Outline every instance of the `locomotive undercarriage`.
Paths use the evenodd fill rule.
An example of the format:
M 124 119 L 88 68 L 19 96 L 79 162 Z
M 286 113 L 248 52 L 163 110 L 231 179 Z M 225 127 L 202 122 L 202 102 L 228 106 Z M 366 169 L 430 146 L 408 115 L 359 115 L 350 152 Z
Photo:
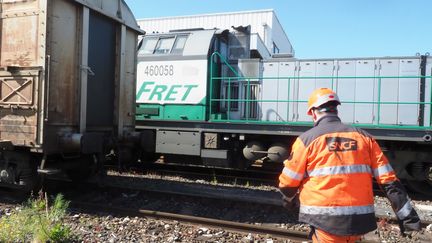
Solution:
M 184 122 L 180 123 L 174 122 L 157 122 L 159 126 L 147 120 L 145 125 L 138 126 L 138 131 L 146 134 L 145 144 L 141 143 L 142 148 L 146 148 L 145 156 L 154 156 L 154 154 L 170 155 L 187 155 L 200 158 L 203 165 L 208 166 L 244 169 L 248 168 L 251 164 L 259 162 L 264 165 L 273 164 L 272 168 L 281 168 L 283 160 L 288 157 L 290 148 L 296 137 L 309 128 L 300 126 L 264 126 L 249 124 L 200 123 Z M 431 145 L 429 140 L 425 140 L 429 133 L 422 131 L 407 131 L 406 135 L 399 131 L 397 139 L 387 135 L 393 133 L 390 131 L 378 130 L 366 129 L 377 138 L 383 150 L 400 179 L 412 190 L 420 193 L 432 195 L 432 155 L 429 151 Z M 153 148 L 149 152 L 149 147 Z
M 398 178 L 402 180 L 410 190 L 428 195 L 432 195 L 432 154 L 427 151 L 428 147 L 423 145 L 416 144 L 412 144 L 408 148 L 405 143 L 405 145 L 399 147 L 388 149 L 384 151 L 386 155 L 397 174 Z

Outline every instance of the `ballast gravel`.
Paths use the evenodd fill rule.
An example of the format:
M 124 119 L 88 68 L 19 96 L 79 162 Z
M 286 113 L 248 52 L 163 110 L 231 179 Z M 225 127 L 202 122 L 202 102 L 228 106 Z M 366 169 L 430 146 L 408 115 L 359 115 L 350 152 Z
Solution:
M 98 212 L 90 212 L 76 208 L 70 208 L 65 224 L 71 227 L 79 242 L 242 242 L 246 243 L 261 242 L 290 242 L 267 235 L 260 235 L 245 233 L 232 232 L 219 228 L 213 228 L 197 225 L 189 225 L 181 222 L 137 217 L 124 217 Z M 230 202 L 225 200 L 200 199 L 183 196 L 177 196 L 154 193 L 147 193 L 136 190 L 118 190 L 83 191 L 79 193 L 79 200 L 91 202 L 99 202 L 108 206 L 135 208 L 185 214 L 203 217 L 208 217 L 245 223 L 260 224 L 293 230 L 309 231 L 309 226 L 296 221 L 296 215 L 283 208 L 256 204 Z M 364 239 L 370 242 L 432 242 L 432 224 L 419 231 L 407 236 L 401 236 L 398 225 L 390 224 L 387 220 L 383 219 L 378 223 L 378 229 L 366 235 Z M 429 220 L 432 216 L 432 202 L 427 200 L 412 200 L 422 219 Z M 390 215 L 392 211 L 386 198 L 375 196 L 375 202 L 376 208 Z M 2 204 L 0 198 L 0 217 L 7 217 L 12 212 L 19 209 L 19 204 Z M 275 190 L 275 188 L 266 186 L 262 188 L 251 188 L 251 190 Z M 76 199 L 77 195 L 69 195 L 65 197 Z M 236 190 L 237 186 L 230 185 L 231 190 Z M 200 181 L 195 184 L 210 184 Z M 180 177 L 172 180 L 183 181 Z M 192 181 L 186 180 L 189 184 Z

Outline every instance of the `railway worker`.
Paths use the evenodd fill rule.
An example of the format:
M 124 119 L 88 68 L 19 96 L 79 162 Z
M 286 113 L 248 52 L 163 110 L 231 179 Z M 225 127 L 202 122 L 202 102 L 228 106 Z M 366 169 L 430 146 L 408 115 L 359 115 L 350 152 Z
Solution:
M 379 146 L 372 136 L 360 129 L 343 124 L 338 116 L 337 107 L 340 103 L 337 94 L 328 88 L 321 88 L 314 91 L 309 98 L 307 114 L 311 116 L 314 122 L 314 127 L 299 136 L 292 146 L 291 154 L 284 164 L 284 168 L 279 178 L 279 187 L 283 197 L 285 207 L 299 210 L 299 221 L 311 224 L 311 235 L 313 242 L 354 242 L 360 239 L 362 235 L 377 228 L 374 212 L 374 200 L 372 186 L 372 177 L 374 177 L 389 199 L 399 221 L 401 233 L 420 230 L 420 221 L 416 212 L 412 207 L 406 192 Z

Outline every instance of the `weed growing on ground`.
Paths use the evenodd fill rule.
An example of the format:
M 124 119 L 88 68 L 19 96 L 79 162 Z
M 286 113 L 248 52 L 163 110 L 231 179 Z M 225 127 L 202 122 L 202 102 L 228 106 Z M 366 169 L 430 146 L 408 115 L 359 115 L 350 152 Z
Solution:
M 30 199 L 20 208 L 8 215 L 3 215 L 0 219 L 0 242 L 64 242 L 73 241 L 74 237 L 69 227 L 63 225 L 64 218 L 66 215 L 66 211 L 70 203 L 64 199 L 63 195 L 59 194 L 54 198 L 50 206 L 46 194 L 41 193 L 39 197 L 35 199 Z
M 217 173 L 213 172 L 213 176 L 211 182 L 213 184 L 218 184 L 218 180 L 217 179 L 216 174 Z

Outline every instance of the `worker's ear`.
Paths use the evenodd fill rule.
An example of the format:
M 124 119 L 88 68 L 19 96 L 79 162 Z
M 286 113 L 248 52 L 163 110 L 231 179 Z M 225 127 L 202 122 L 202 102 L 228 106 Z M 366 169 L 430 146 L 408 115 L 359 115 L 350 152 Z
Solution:
M 313 121 L 316 121 L 317 119 L 316 109 L 313 109 L 311 110 Z

